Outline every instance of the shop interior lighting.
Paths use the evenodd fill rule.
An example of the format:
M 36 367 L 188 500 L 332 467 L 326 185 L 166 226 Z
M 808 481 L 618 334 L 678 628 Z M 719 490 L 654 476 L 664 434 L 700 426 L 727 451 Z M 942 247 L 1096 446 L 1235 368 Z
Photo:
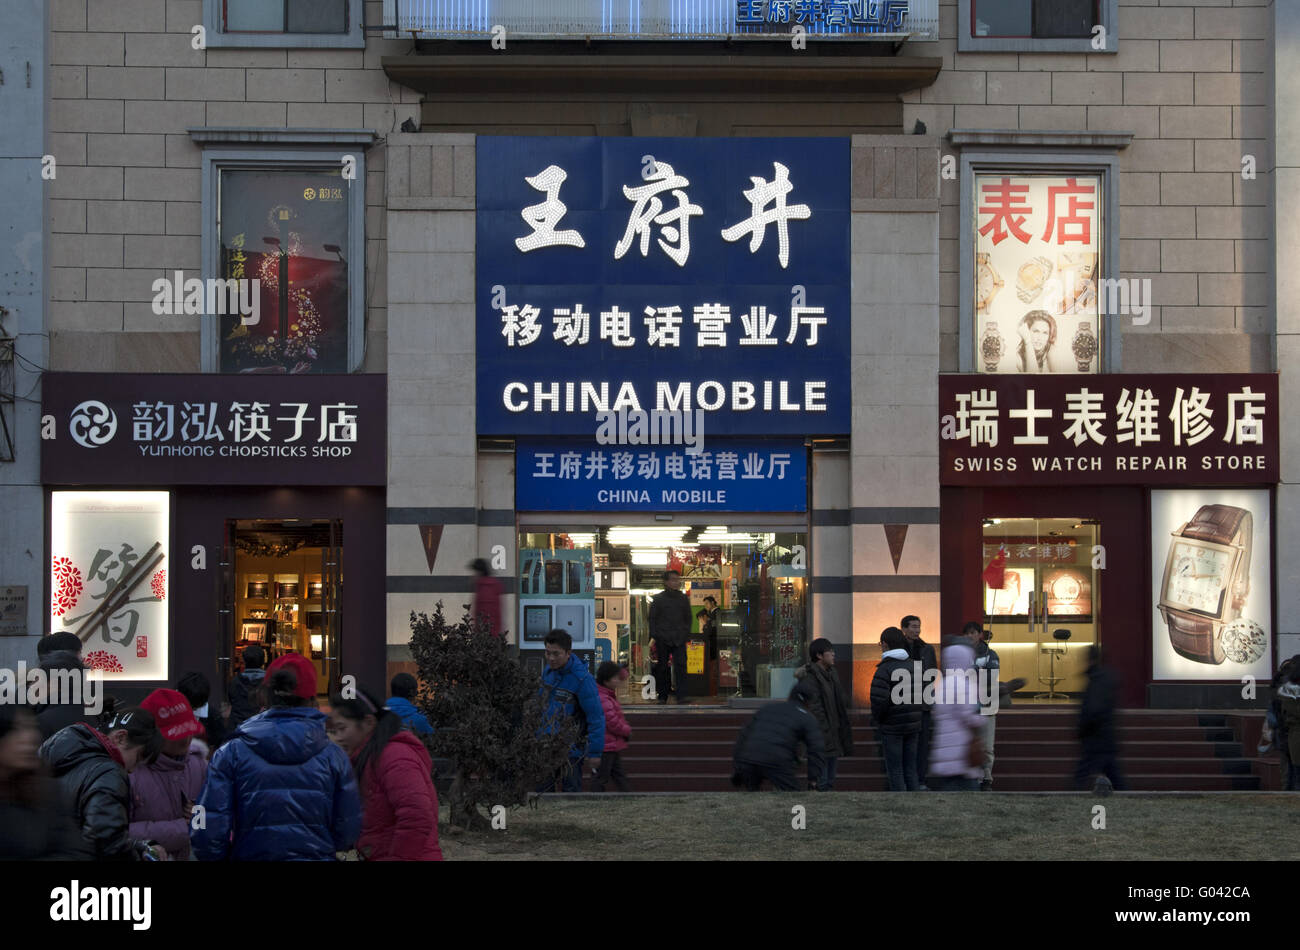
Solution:
M 598 535 L 593 532 L 580 533 L 576 532 L 569 532 L 568 536 L 572 541 L 576 547 L 584 547 L 593 545 Z
M 610 529 L 606 537 L 607 542 L 612 545 L 642 546 L 665 545 L 679 546 L 683 538 L 689 530 L 689 526 L 665 526 L 617 526 Z
M 726 526 L 708 526 L 699 537 L 699 542 L 703 544 L 734 543 L 751 544 L 755 542 L 756 536 L 750 533 L 730 532 Z
M 651 567 L 656 566 L 667 569 L 667 548 L 651 548 L 649 549 L 633 549 L 631 553 L 631 562 L 633 566 L 646 566 Z

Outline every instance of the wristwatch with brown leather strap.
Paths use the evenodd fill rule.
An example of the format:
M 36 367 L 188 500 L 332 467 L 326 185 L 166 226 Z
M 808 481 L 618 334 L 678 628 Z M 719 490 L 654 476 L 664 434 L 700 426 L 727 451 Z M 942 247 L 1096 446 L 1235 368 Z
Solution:
M 1167 624 L 1172 648 L 1181 656 L 1199 663 L 1220 664 L 1226 659 L 1222 643 L 1223 626 L 1238 617 L 1248 595 L 1253 525 L 1253 517 L 1247 509 L 1224 505 L 1204 505 L 1172 535 L 1159 602 L 1159 609 Z

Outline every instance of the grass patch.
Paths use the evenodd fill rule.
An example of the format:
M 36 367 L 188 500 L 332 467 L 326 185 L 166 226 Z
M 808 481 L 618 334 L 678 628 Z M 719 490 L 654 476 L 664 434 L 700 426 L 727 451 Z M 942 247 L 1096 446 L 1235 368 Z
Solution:
M 569 800 L 543 799 L 538 808 L 510 812 L 505 831 L 467 832 L 442 827 L 442 849 L 449 860 L 594 860 L 609 859 L 680 860 L 891 859 L 914 860 L 1291 860 L 1300 846 L 1300 825 L 1295 820 L 1297 798 L 1288 795 L 1172 796 L 1002 795 L 995 794 L 762 793 L 707 796 L 689 795 L 646 798 L 596 797 Z M 806 828 L 792 828 L 792 809 L 799 804 L 806 809 Z M 1104 805 L 1106 828 L 1094 829 L 1093 807 Z

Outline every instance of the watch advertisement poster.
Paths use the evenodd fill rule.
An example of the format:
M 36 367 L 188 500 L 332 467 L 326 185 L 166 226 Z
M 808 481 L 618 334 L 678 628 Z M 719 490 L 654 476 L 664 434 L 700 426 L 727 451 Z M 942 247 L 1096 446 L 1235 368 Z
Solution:
M 1034 588 L 1034 568 L 1009 567 L 1005 569 L 1003 587 L 999 589 L 985 586 L 985 613 L 990 616 L 1001 617 L 1027 617 L 1029 612 L 1029 597 Z
M 1268 490 L 1155 490 L 1151 494 L 1153 678 L 1157 680 L 1212 680 L 1239 681 L 1248 674 L 1265 683 L 1272 678 L 1271 505 Z
M 1099 332 L 1097 281 L 1102 243 L 1102 185 L 1099 176 L 1059 176 L 978 174 L 975 179 L 975 347 L 977 372 L 1083 374 L 1098 372 Z

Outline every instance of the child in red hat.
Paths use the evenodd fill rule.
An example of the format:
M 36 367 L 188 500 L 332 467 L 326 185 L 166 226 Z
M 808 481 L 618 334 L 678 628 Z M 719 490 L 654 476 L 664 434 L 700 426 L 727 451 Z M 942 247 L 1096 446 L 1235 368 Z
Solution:
M 129 813 L 131 837 L 156 841 L 176 860 L 187 860 L 191 851 L 189 835 L 193 804 L 199 798 L 207 772 L 207 765 L 202 745 L 191 745 L 192 739 L 203 735 L 205 731 L 186 698 L 176 690 L 161 689 L 153 691 L 140 705 L 152 714 L 163 739 L 162 751 L 151 765 L 136 769 L 130 776 L 131 798 Z

